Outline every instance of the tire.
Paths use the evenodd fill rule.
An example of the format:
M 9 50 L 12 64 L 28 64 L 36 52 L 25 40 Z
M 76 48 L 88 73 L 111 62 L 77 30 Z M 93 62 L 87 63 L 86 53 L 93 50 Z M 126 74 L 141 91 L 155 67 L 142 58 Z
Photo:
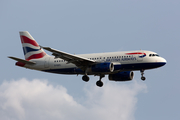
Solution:
M 101 81 L 97 81 L 96 84 L 98 87 L 102 87 L 103 86 L 103 82 Z
M 147 79 L 145 77 L 141 77 L 141 80 L 145 81 L 143 80 Z
M 86 75 L 85 74 L 82 78 L 83 81 L 88 82 L 89 81 L 89 77 Z

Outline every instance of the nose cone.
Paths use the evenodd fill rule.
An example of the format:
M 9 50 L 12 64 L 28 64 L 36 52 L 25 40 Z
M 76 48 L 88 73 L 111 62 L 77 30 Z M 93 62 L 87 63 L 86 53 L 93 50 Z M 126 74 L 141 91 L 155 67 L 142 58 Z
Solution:
M 160 58 L 163 59 L 161 61 L 166 64 L 167 62 L 164 58 Z
M 158 61 L 161 65 L 162 66 L 163 66 L 168 62 L 163 58 L 161 57 Z

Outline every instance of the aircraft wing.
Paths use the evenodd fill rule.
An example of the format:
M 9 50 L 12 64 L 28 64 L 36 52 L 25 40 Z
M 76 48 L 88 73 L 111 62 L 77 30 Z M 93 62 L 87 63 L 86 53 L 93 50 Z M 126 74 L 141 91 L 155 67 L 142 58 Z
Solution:
M 95 63 L 95 61 L 93 60 L 87 59 L 87 58 L 76 55 L 71 54 L 57 50 L 49 47 L 42 47 L 42 46 L 40 47 L 44 49 L 53 53 L 51 54 L 55 56 L 55 58 L 60 58 L 65 60 L 69 62 L 67 63 L 72 63 L 84 70 L 86 70 L 82 68 L 85 68 L 89 65 L 91 65 Z

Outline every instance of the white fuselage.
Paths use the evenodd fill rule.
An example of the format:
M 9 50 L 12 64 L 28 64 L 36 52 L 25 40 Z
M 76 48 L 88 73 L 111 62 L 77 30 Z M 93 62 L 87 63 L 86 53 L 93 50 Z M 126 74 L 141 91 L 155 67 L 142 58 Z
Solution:
M 140 50 L 142 51 L 133 51 L 115 52 L 103 53 L 85 54 L 81 54 L 77 55 L 92 60 L 93 60 L 97 62 L 111 62 L 113 63 L 115 67 L 115 71 L 113 72 L 121 71 L 125 71 L 142 70 L 151 69 L 163 66 L 165 63 L 166 65 L 166 60 L 163 58 L 158 56 L 155 52 L 148 51 L 144 51 Z M 33 65 L 25 65 L 25 67 L 32 69 L 48 72 L 63 74 L 84 74 L 84 72 L 77 67 L 77 66 L 62 59 L 58 58 L 56 58 L 53 56 L 46 55 L 44 58 L 38 59 L 34 59 L 30 61 L 36 62 L 36 64 L 32 66 Z M 139 52 L 144 53 L 145 53 L 145 56 L 142 56 L 142 54 L 138 54 Z M 136 53 L 134 54 L 126 54 L 128 53 Z M 92 73 L 87 73 L 90 74 Z

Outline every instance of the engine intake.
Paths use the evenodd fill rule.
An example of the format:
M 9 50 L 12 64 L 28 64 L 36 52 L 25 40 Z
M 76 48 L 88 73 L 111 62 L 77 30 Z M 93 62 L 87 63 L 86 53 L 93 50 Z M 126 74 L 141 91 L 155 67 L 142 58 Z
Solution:
M 105 62 L 103 63 L 98 63 L 94 65 L 91 66 L 91 72 L 95 72 L 99 73 L 106 72 L 113 72 L 114 71 L 114 67 L 113 63 Z
M 121 72 L 114 74 L 109 74 L 109 80 L 114 81 L 129 81 L 133 79 L 134 75 L 135 74 L 131 71 L 124 71 L 126 72 Z

